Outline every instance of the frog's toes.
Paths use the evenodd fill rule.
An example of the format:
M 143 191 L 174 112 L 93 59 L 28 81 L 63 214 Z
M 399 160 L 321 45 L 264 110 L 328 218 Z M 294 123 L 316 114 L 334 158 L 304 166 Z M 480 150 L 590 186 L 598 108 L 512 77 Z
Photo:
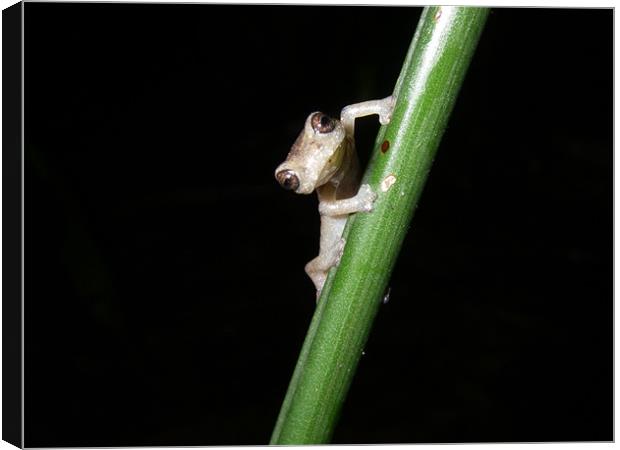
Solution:
M 357 195 L 358 195 L 361 203 L 361 210 L 365 212 L 369 212 L 373 210 L 373 204 L 377 197 L 377 195 L 368 184 L 361 185 Z
M 379 120 L 382 125 L 390 124 L 395 103 L 395 96 L 391 96 L 383 99 L 383 106 L 379 113 Z

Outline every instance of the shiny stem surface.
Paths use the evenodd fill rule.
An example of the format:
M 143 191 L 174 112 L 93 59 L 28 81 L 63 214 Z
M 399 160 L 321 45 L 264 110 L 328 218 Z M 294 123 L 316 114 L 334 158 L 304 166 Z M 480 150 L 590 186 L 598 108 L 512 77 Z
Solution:
M 402 243 L 429 173 L 433 159 L 484 25 L 488 14 L 487 7 L 425 7 L 418 24 L 394 91 L 397 100 L 391 122 L 380 129 L 363 182 L 369 184 L 378 195 L 373 213 L 356 213 L 349 219 L 343 235 L 346 245 L 339 267 L 331 271 L 323 290 L 304 343 L 271 439 L 271 444 L 320 444 L 329 442 L 375 317 L 380 306 Z M 425 301 L 422 297 L 410 301 Z

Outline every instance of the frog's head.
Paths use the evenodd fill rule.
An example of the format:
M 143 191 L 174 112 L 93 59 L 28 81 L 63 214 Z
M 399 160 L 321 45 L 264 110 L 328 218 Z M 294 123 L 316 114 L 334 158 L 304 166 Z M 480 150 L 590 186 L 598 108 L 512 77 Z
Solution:
M 302 194 L 308 194 L 327 182 L 336 174 L 341 166 L 345 151 L 344 141 L 346 134 L 342 123 L 338 120 L 332 118 L 321 112 L 314 112 L 308 116 L 304 128 L 293 145 L 285 161 L 276 168 L 275 175 L 276 179 L 283 188 Z

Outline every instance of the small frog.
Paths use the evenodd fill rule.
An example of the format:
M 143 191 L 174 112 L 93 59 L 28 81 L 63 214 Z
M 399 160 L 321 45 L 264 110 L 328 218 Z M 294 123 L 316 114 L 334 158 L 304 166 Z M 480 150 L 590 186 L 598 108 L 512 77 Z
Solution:
M 317 301 L 330 269 L 338 265 L 344 249 L 345 241 L 341 236 L 349 215 L 356 212 L 371 212 L 377 196 L 368 184 L 360 185 L 360 170 L 354 143 L 354 124 L 356 118 L 378 113 L 380 124 L 386 124 L 390 121 L 395 99 L 391 96 L 383 99 L 368 101 L 347 106 L 342 109 L 340 120 L 332 118 L 321 112 L 315 112 L 309 115 L 302 131 L 293 145 L 285 161 L 278 166 L 274 175 L 282 187 L 300 194 L 309 194 L 316 190 L 319 200 L 319 212 L 321 216 L 320 247 L 319 255 L 305 266 L 305 271 L 314 283 L 317 293 Z

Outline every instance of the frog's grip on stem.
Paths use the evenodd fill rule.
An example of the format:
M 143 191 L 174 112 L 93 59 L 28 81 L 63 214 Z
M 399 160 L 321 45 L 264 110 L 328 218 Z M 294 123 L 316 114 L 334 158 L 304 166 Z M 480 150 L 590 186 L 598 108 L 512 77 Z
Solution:
M 327 216 L 337 216 L 359 212 L 370 212 L 373 208 L 373 204 L 377 197 L 377 195 L 368 184 L 361 185 L 357 194 L 353 197 L 346 199 L 331 201 L 322 201 L 319 205 L 319 214 Z
M 354 123 L 356 118 L 362 117 L 374 114 L 378 114 L 380 123 L 384 126 L 390 122 L 395 102 L 394 96 L 390 96 L 383 99 L 367 101 L 346 106 L 341 112 L 341 120 L 348 136 L 353 136 L 354 132 Z

